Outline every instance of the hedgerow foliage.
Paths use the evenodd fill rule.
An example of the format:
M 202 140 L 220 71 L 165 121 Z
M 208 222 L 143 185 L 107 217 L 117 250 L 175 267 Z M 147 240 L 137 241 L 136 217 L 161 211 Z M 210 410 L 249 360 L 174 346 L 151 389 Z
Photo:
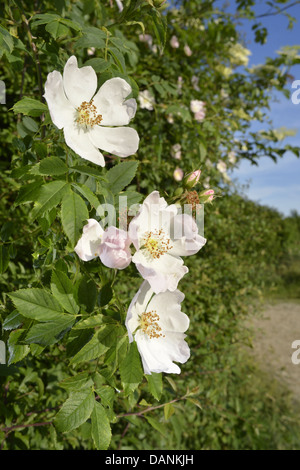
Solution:
M 2 449 L 133 449 L 286 448 L 297 447 L 297 438 L 286 430 L 294 426 L 290 418 L 282 418 L 290 409 L 276 388 L 267 391 L 239 345 L 249 343 L 249 335 L 241 322 L 274 273 L 277 260 L 285 253 L 286 225 L 279 213 L 246 200 L 232 190 L 228 171 L 244 158 L 257 164 L 260 156 L 281 157 L 289 150 L 299 156 L 299 149 L 281 145 L 281 132 L 272 128 L 267 112 L 273 89 L 287 93 L 289 67 L 300 61 L 295 53 L 283 49 L 276 59 L 269 59 L 259 67 L 247 68 L 248 51 L 237 33 L 237 17 L 252 18 L 257 41 L 264 42 L 267 31 L 255 18 L 250 2 L 237 2 L 237 16 L 222 11 L 214 1 L 184 1 L 172 6 L 153 0 L 124 1 L 122 12 L 114 1 L 78 1 L 33 2 L 13 0 L 4 7 L 0 30 L 0 52 L 3 65 L 1 77 L 6 86 L 6 104 L 1 105 L 2 140 L 0 150 L 0 163 L 2 172 L 0 266 L 2 339 L 7 346 L 7 366 L 1 365 L 0 440 Z M 139 204 L 151 191 L 158 190 L 169 202 L 184 195 L 183 181 L 173 171 L 188 173 L 201 168 L 201 180 L 195 188 L 199 193 L 210 187 L 218 197 L 205 207 L 205 247 L 196 255 L 186 260 L 190 273 L 181 280 L 180 289 L 185 295 L 183 310 L 191 318 L 187 338 L 192 357 L 181 368 L 181 375 L 158 373 L 145 376 L 135 342 L 129 344 L 125 321 L 127 309 L 142 281 L 133 264 L 121 271 L 109 269 L 97 260 L 82 262 L 74 251 L 87 218 L 100 218 L 97 208 L 109 203 L 118 208 L 119 195 L 126 195 L 130 204 Z M 105 152 L 106 167 L 102 168 L 81 158 L 65 144 L 63 133 L 53 125 L 43 94 L 47 75 L 54 70 L 61 71 L 72 54 L 76 56 L 80 66 L 91 65 L 97 73 L 99 86 L 113 77 L 121 77 L 130 84 L 139 109 L 130 125 L 137 130 L 140 140 L 138 152 L 125 160 Z M 254 132 L 249 128 L 254 119 L 269 125 L 263 132 Z M 191 108 L 192 100 L 202 101 L 203 114 L 200 119 Z M 141 99 L 148 96 L 148 105 Z

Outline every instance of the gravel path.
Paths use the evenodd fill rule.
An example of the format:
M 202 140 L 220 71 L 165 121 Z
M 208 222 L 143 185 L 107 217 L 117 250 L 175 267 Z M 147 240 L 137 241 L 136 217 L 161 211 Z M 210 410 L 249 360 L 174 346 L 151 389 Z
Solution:
M 272 374 L 278 381 L 286 385 L 292 393 L 296 401 L 300 402 L 300 363 L 296 366 L 292 361 L 292 355 L 297 350 L 292 348 L 292 343 L 298 339 L 300 344 L 300 303 L 292 302 L 278 302 L 280 303 L 266 305 L 262 317 L 251 319 L 250 324 L 256 331 L 253 342 L 253 352 L 255 356 L 259 361 L 262 370 Z M 300 347 L 298 346 L 299 351 L 298 358 L 300 361 Z

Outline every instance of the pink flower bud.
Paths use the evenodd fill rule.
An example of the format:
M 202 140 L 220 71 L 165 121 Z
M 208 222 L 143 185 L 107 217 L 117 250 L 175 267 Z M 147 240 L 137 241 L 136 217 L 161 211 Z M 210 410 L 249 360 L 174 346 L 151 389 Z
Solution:
M 207 201 L 212 201 L 214 199 L 214 195 L 215 193 L 213 189 L 210 189 L 205 191 L 200 195 L 203 196 L 207 196 L 206 202 Z
M 196 170 L 194 171 L 185 177 L 184 182 L 183 182 L 185 187 L 189 189 L 193 188 L 198 182 L 200 178 L 201 174 L 201 170 Z
M 101 260 L 104 265 L 110 268 L 123 269 L 129 265 L 131 261 L 131 252 L 129 247 L 131 243 L 131 241 L 126 231 L 119 229 L 113 226 L 109 226 L 105 231 L 102 238 L 102 242 L 100 247 L 99 254 Z

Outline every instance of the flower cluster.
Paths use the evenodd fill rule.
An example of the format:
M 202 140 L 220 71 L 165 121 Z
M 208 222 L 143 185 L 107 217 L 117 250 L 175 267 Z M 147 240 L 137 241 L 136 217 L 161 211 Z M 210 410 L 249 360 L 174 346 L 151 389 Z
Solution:
M 125 269 L 132 261 L 145 281 L 131 303 L 128 311 L 126 323 L 130 341 L 136 341 L 142 360 L 146 374 L 153 372 L 168 372 L 179 373 L 181 369 L 171 361 L 185 362 L 189 356 L 189 349 L 184 339 L 184 333 L 188 327 L 189 322 L 187 316 L 179 309 L 184 296 L 177 288 L 179 281 L 189 270 L 184 264 L 181 256 L 189 256 L 198 252 L 207 241 L 198 232 L 197 224 L 191 215 L 181 214 L 177 205 L 168 205 L 166 201 L 157 191 L 153 191 L 144 201 L 140 208 L 138 213 L 129 224 L 127 232 L 112 226 L 104 230 L 95 219 L 90 219 L 83 229 L 83 233 L 75 248 L 77 255 L 84 261 L 88 261 L 98 257 L 104 265 L 110 268 Z M 136 251 L 132 256 L 130 248 L 131 243 Z M 198 173 L 192 176 L 192 180 L 198 177 Z
M 198 232 L 198 227 L 193 216 L 182 212 L 180 204 L 169 204 L 157 191 L 153 191 L 140 206 L 138 212 L 124 230 L 111 225 L 104 229 L 96 219 L 88 219 L 74 250 L 80 259 L 86 263 L 98 257 L 102 264 L 109 268 L 121 270 L 127 268 L 132 261 L 143 279 L 142 285 L 133 299 L 127 313 L 126 324 L 130 343 L 135 339 L 141 357 L 145 373 L 158 372 L 180 373 L 180 368 L 174 362 L 184 363 L 188 360 L 190 353 L 184 334 L 189 326 L 189 318 L 180 310 L 184 296 L 178 289 L 178 283 L 188 271 L 182 257 L 194 255 L 205 245 L 206 241 Z M 45 98 L 48 104 L 50 115 L 55 126 L 63 130 L 66 144 L 81 157 L 101 166 L 105 165 L 104 157 L 98 148 L 118 156 L 126 157 L 136 152 L 139 145 L 139 136 L 133 128 L 126 127 L 135 114 L 137 106 L 136 100 L 132 98 L 126 100 L 132 90 L 129 84 L 122 78 L 113 78 L 105 82 L 96 93 L 97 83 L 96 73 L 91 66 L 78 67 L 76 57 L 72 56 L 67 62 L 62 75 L 57 70 L 49 73 L 45 86 Z M 190 191 L 199 181 L 201 170 L 195 170 L 183 179 L 183 170 L 176 169 L 173 176 L 177 181 L 182 180 L 185 191 L 179 200 L 186 200 L 194 209 L 198 202 L 210 202 L 214 196 L 213 190 L 207 190 L 200 194 L 200 200 L 196 191 Z M 151 111 L 155 102 L 148 90 L 143 90 L 138 97 L 140 106 Z M 199 122 L 205 117 L 204 101 L 193 100 L 190 108 Z M 181 159 L 181 144 L 175 144 L 172 148 L 172 156 L 176 159 Z M 172 48 L 180 47 L 174 35 L 171 40 Z M 191 51 L 186 45 L 185 54 L 191 55 Z M 117 2 L 119 9 L 123 7 L 122 2 Z M 182 87 L 182 80 L 180 76 L 178 85 Z

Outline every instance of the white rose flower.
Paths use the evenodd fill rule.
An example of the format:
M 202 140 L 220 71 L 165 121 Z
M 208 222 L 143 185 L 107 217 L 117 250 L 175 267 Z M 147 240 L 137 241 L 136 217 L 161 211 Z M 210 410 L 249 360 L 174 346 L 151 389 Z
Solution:
M 147 280 L 155 293 L 164 292 L 167 290 L 174 291 L 177 287 L 179 280 L 188 272 L 188 268 L 184 266 L 181 256 L 188 256 L 196 253 L 206 244 L 206 239 L 198 234 L 198 227 L 192 216 L 185 214 L 184 215 L 178 214 L 178 207 L 175 205 L 168 205 L 164 198 L 161 198 L 158 191 L 153 191 L 144 201 L 140 208 L 139 213 L 132 220 L 129 225 L 128 233 L 137 251 L 135 253 L 132 259 L 143 278 Z
M 116 77 L 106 81 L 95 94 L 97 86 L 97 77 L 94 70 L 90 65 L 78 69 L 76 56 L 71 56 L 64 67 L 63 77 L 59 71 L 49 72 L 46 83 L 44 96 L 48 105 L 52 121 L 59 129 L 63 128 L 65 140 L 68 146 L 83 158 L 101 166 L 105 166 L 104 157 L 98 148 L 124 158 L 136 153 L 139 143 L 139 136 L 134 128 L 126 127 L 111 127 L 115 126 L 125 126 L 134 117 L 137 105 L 135 99 L 124 100 L 132 91 L 131 87 L 124 79 Z
M 193 113 L 198 113 L 203 112 L 205 107 L 205 103 L 203 101 L 197 100 L 191 100 L 190 104 L 190 108 Z
M 234 165 L 235 164 L 237 159 L 236 158 L 236 153 L 234 151 L 230 151 L 228 154 L 228 161 L 232 164 Z
M 158 373 L 162 372 L 179 374 L 181 371 L 178 365 L 173 362 L 185 363 L 190 358 L 190 351 L 188 345 L 184 339 L 187 336 L 183 333 L 189 328 L 189 319 L 186 314 L 181 311 L 181 303 L 185 296 L 179 291 L 162 293 L 155 295 L 147 281 L 144 281 L 139 290 L 133 299 L 129 307 L 126 320 L 126 325 L 130 342 L 135 340 L 141 357 L 145 374 Z
M 148 90 L 144 90 L 139 93 L 138 98 L 140 105 L 140 106 L 142 109 L 146 109 L 151 111 L 155 108 L 153 108 L 153 104 L 155 104 L 155 99 Z
M 219 172 L 224 173 L 226 173 L 227 167 L 226 163 L 221 160 L 219 160 L 217 164 L 217 168 Z

